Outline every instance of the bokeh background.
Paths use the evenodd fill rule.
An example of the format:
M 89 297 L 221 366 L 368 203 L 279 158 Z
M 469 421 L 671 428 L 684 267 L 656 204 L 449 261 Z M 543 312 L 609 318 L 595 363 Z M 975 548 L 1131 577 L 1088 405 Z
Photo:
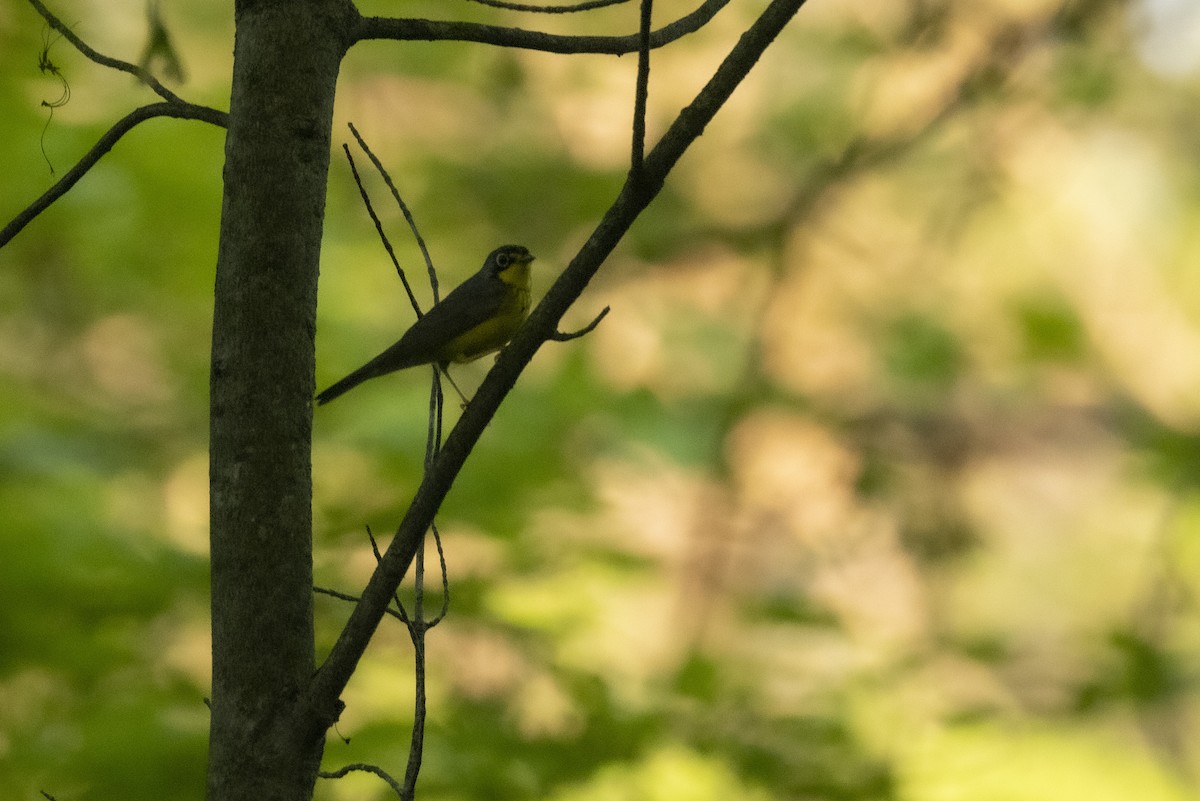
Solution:
M 490 427 L 441 512 L 452 612 L 428 639 L 429 719 L 421 798 L 580 801 L 752 799 L 955 801 L 1154 801 L 1197 797 L 1200 541 L 1200 6 L 1183 0 L 812 0 L 690 152 L 566 321 L 581 326 L 606 304 L 613 312 L 590 337 L 543 348 Z M 206 380 L 223 134 L 199 123 L 154 120 L 125 138 L 77 188 L 0 253 L 0 784 L 11 799 L 202 799 L 208 689 Z M 353 51 L 341 76 L 336 142 L 352 120 L 385 162 L 416 217 L 447 287 L 474 271 L 493 245 L 517 240 L 535 251 L 539 293 L 568 260 L 616 192 L 625 171 L 635 59 L 514 52 L 475 45 L 369 43 Z M 355 593 L 374 566 L 365 525 L 387 539 L 420 478 L 429 375 L 418 370 L 373 382 L 315 414 L 315 568 L 320 585 Z M 62 173 L 114 120 L 152 96 L 129 79 L 86 62 L 18 0 L 0 5 L 0 121 L 6 221 Z M 339 152 L 332 163 L 318 325 L 318 384 L 325 386 L 390 343 L 413 317 Z M 389 624 L 352 682 L 325 766 L 369 761 L 402 775 L 412 712 L 412 648 L 402 627 Z M 232 49 L 232 3 L 163 0 L 161 9 L 187 77 L 178 90 L 195 101 L 225 108 Z M 654 55 L 649 119 L 653 138 L 688 101 L 762 4 L 735 0 L 703 32 Z M 147 39 L 141 0 L 63 0 L 54 9 L 101 52 L 136 61 Z M 632 31 L 636 7 L 550 20 L 442 2 L 364 3 L 364 12 L 471 18 L 565 31 Z M 423 288 L 423 263 L 376 176 L 369 181 L 404 265 Z M 379 779 L 363 774 L 318 785 L 321 800 L 389 798 Z M 349 611 L 343 602 L 317 597 L 319 648 L 326 649 Z M 49 116 L 63 85 L 36 68 L 45 43 L 71 97 Z M 487 360 L 455 372 L 468 392 L 486 372 Z M 657 2 L 656 20 L 678 17 L 694 3 Z

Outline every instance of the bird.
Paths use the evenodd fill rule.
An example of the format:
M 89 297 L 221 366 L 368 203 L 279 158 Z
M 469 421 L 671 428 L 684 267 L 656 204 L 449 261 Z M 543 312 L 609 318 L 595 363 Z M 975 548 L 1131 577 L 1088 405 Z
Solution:
M 435 364 L 444 369 L 450 362 L 465 363 L 501 349 L 525 320 L 530 309 L 530 265 L 535 258 L 526 247 L 519 245 L 502 245 L 490 253 L 479 271 L 467 279 L 415 321 L 398 341 L 361 367 L 319 393 L 316 398 L 318 405 L 326 404 L 369 379 L 418 365 Z

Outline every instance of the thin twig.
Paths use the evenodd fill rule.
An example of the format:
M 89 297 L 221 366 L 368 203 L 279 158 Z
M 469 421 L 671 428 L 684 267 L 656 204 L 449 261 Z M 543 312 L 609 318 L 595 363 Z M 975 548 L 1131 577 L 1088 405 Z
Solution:
M 365 763 L 353 763 L 335 771 L 318 771 L 318 777 L 325 779 L 336 779 L 341 778 L 351 772 L 367 772 L 377 775 L 386 782 L 397 795 L 402 795 L 402 789 L 399 783 L 385 771 L 377 766 Z
M 396 606 L 395 616 L 403 622 L 409 632 L 411 639 L 413 624 L 397 592 L 393 592 L 393 600 Z M 382 554 L 379 548 L 378 543 L 369 525 L 365 527 L 377 564 L 382 560 Z
M 439 614 L 426 623 L 426 628 L 433 628 L 447 616 L 449 610 L 450 596 L 450 591 L 448 579 L 448 572 L 442 540 L 436 522 L 432 522 L 431 527 L 439 559 L 439 564 L 442 581 L 442 606 Z
M 418 318 L 422 316 L 423 312 L 404 271 L 399 262 L 381 221 L 374 209 L 368 193 L 363 183 L 348 145 L 343 144 L 343 149 L 362 199 L 370 217 L 374 223 L 378 235 L 390 258 L 408 296 L 411 304 Z
M 165 100 L 174 103 L 184 103 L 183 99 L 164 86 L 148 71 L 134 64 L 102 54 L 90 47 L 56 16 L 39 0 L 28 0 L 34 8 L 53 29 L 61 33 L 78 50 L 85 56 L 97 64 L 128 73 L 137 78 Z
M 432 289 L 433 303 L 439 302 L 439 285 L 437 275 L 424 239 L 421 235 L 409 208 L 402 198 L 390 175 L 376 155 L 371 150 L 352 123 L 348 123 L 348 127 L 361 148 L 367 155 L 384 180 L 403 215 L 425 260 Z
M 131 112 L 112 126 L 80 160 L 40 197 L 14 217 L 0 232 L 0 249 L 35 218 L 68 191 L 127 133 L 139 124 L 155 117 L 171 117 L 181 119 L 196 119 L 222 127 L 228 127 L 228 113 L 207 107 L 181 101 L 177 102 L 161 102 L 141 107 Z
M 415 591 L 414 612 L 411 619 L 406 613 L 397 593 L 393 591 L 393 599 L 399 612 L 392 613 L 404 622 L 414 647 L 414 719 L 403 787 L 392 785 L 403 801 L 411 801 L 415 796 L 415 788 L 422 761 L 427 702 L 426 686 L 425 635 L 429 627 L 423 620 L 423 555 L 418 553 L 415 566 Z M 368 525 L 367 531 L 377 563 L 382 559 L 377 541 Z M 434 392 L 440 406 L 440 390 L 435 373 Z M 431 410 L 431 420 L 440 417 Z
M 444 400 L 440 385 L 440 375 L 435 365 L 430 394 L 426 445 L 423 466 L 425 470 L 429 469 L 440 446 L 442 429 L 442 416 Z
M 423 618 L 424 610 L 424 554 L 424 547 L 419 547 L 414 562 L 414 617 L 409 629 L 414 648 L 414 715 L 404 782 L 401 798 L 407 801 L 415 797 L 415 790 L 423 758 L 424 735 L 427 710 L 425 637 L 427 629 Z
M 360 601 L 360 597 L 329 588 L 314 585 L 313 588 L 314 593 L 326 595 L 341 600 L 353 603 Z M 406 616 L 400 612 L 389 607 L 386 611 L 386 613 L 407 624 L 408 620 Z
M 400 794 L 402 801 L 410 801 L 415 797 L 416 785 L 423 760 L 424 734 L 427 715 L 426 664 L 426 633 L 432 625 L 424 620 L 424 534 L 421 541 L 414 560 L 414 614 L 409 630 L 414 648 L 414 715 L 403 789 Z M 444 403 L 439 370 L 445 370 L 435 364 L 431 381 L 426 448 L 424 466 L 427 471 L 434 462 L 441 447 Z M 443 580 L 443 614 L 446 606 L 448 595 L 448 581 L 445 570 L 445 563 L 435 521 L 430 522 L 437 543 Z M 455 390 L 462 394 L 451 380 Z
M 576 331 L 567 333 L 556 331 L 550 335 L 549 340 L 557 342 L 566 342 L 586 335 L 595 329 L 611 310 L 611 306 L 606 306 L 590 323 L 583 328 Z

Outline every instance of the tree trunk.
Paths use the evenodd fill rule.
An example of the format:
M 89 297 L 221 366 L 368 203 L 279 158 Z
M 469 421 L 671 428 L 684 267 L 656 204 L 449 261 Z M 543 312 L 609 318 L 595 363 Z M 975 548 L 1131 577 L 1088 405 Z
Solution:
M 212 585 L 213 685 L 208 782 L 209 801 L 310 799 L 322 751 L 324 726 L 298 714 L 302 692 L 314 672 L 311 545 L 311 433 L 316 293 L 336 78 L 356 12 L 341 0 L 241 0 L 236 7 L 235 57 L 224 175 L 224 195 L 216 277 L 211 385 L 210 482 Z

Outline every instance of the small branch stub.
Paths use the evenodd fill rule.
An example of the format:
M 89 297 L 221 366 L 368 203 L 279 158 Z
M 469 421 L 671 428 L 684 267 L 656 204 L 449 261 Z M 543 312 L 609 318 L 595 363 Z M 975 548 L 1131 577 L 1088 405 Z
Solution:
M 611 311 L 611 306 L 606 306 L 587 326 L 574 332 L 566 333 L 558 331 L 551 335 L 549 339 L 556 342 L 567 342 L 584 336 L 592 332 L 607 315 Z

